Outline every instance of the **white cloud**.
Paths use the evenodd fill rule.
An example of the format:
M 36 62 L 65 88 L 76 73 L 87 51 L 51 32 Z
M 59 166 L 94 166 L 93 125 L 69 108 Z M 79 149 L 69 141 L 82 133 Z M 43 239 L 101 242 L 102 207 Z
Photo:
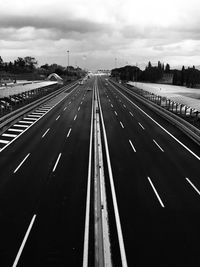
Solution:
M 105 67 L 113 67 L 114 58 L 118 57 L 119 64 L 142 62 L 150 60 L 161 60 L 172 62 L 177 65 L 188 60 L 189 65 L 193 59 L 195 64 L 199 60 L 200 56 L 199 42 L 200 38 L 200 7 L 199 0 L 164 0 L 108 0 L 75 0 L 71 1 L 67 0 L 7 0 L 0 0 L 0 46 L 1 56 L 7 60 L 12 60 L 16 57 L 30 55 L 39 57 L 39 62 L 57 60 L 59 64 L 66 64 L 65 52 L 69 49 L 72 62 L 81 62 L 81 64 L 88 64 L 88 67 L 100 64 L 102 66 L 105 62 Z

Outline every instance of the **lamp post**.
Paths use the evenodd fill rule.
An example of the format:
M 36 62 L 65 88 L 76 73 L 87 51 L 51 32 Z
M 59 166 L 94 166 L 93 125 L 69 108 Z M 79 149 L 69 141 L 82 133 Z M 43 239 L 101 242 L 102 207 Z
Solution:
M 69 70 L 69 50 L 67 50 L 68 58 L 68 63 L 67 70 Z

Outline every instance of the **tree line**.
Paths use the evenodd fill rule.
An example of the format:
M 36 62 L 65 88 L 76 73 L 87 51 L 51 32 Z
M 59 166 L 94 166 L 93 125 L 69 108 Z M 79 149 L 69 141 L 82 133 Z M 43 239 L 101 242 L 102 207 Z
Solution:
M 111 71 L 111 76 L 115 77 L 123 81 L 134 81 L 149 82 L 156 83 L 160 82 L 162 83 L 164 79 L 166 84 L 168 79 L 170 84 L 185 86 L 193 88 L 194 87 L 200 84 L 200 72 L 199 70 L 194 67 L 196 66 L 186 68 L 183 66 L 181 70 L 173 69 L 171 69 L 169 63 L 165 64 L 158 61 L 157 66 L 153 66 L 150 61 L 149 61 L 147 65 L 144 70 L 142 70 L 136 66 L 125 66 L 120 68 L 116 68 Z
M 21 58 L 23 57 L 18 57 L 16 60 L 8 62 L 4 62 L 1 56 L 0 57 L 0 72 L 3 72 L 8 74 L 18 74 L 33 73 L 42 74 L 46 76 L 47 76 L 52 73 L 56 73 L 61 76 L 77 76 L 82 75 L 83 70 L 79 67 L 75 68 L 72 65 L 67 68 L 57 64 L 45 64 L 39 67 L 37 61 L 34 57 L 28 56 Z

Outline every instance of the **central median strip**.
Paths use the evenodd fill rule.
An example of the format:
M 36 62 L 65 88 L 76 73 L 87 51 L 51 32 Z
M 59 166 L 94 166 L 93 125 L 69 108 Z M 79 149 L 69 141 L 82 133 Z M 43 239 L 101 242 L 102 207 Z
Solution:
M 121 225 L 118 207 L 117 200 L 113 178 L 113 176 L 111 164 L 110 157 L 109 153 L 108 144 L 105 126 L 102 110 L 101 105 L 99 94 L 99 92 L 97 89 L 97 94 L 99 105 L 99 110 L 102 126 L 103 137 L 105 148 L 107 165 L 108 169 L 109 178 L 111 190 L 112 199 L 114 210 L 115 219 L 117 231 L 118 241 L 119 241 L 119 245 L 122 267 L 126 267 L 128 266 L 127 261 L 125 249 L 124 242 Z

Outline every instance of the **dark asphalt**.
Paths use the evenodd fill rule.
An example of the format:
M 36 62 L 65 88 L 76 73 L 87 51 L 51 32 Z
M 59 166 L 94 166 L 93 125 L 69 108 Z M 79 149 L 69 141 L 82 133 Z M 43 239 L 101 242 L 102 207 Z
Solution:
M 100 89 L 100 95 L 103 111 L 107 134 L 114 180 L 125 245 L 127 256 L 128 266 L 200 266 L 200 262 L 198 241 L 200 236 L 200 196 L 185 179 L 187 176 L 197 188 L 200 189 L 199 170 L 199 160 L 174 140 L 139 110 L 129 102 L 105 80 L 101 78 Z M 173 126 L 159 117 L 151 112 L 137 101 L 130 97 L 129 98 L 165 128 L 200 156 L 200 151 L 198 146 Z M 161 205 L 149 182 L 148 178 L 149 176 L 161 199 L 164 204 L 164 209 Z M 164 152 L 153 142 L 153 138 L 164 151 Z M 135 148 L 135 153 L 131 146 L 129 141 L 130 139 Z
M 200 150 L 198 146 L 174 126 L 164 120 L 117 86 L 113 86 L 103 77 L 98 79 L 98 86 L 107 136 L 118 206 L 128 265 L 132 267 L 155 266 L 163 267 L 174 266 L 200 266 L 199 246 L 200 228 L 200 195 L 188 181 L 189 181 L 200 191 L 200 181 L 199 160 L 138 109 L 137 106 L 145 112 L 185 145 L 200 158 Z M 36 215 L 34 223 L 22 254 L 19 261 L 18 266 L 29 267 L 35 266 L 40 267 L 82 266 L 83 254 L 88 166 L 92 101 L 92 90 L 86 90 L 93 87 L 93 78 L 75 90 L 16 140 L 0 153 L 0 266 L 12 266 L 27 229 L 34 215 Z M 105 144 L 103 144 L 103 150 L 106 186 L 112 249 L 114 266 L 121 266 L 119 248 L 105 152 Z M 92 266 L 93 250 L 93 185 L 92 180 L 90 231 L 90 242 L 89 246 L 90 266 Z M 29 155 L 18 170 L 14 172 L 27 155 Z M 119 91 L 131 100 L 137 107 L 121 95 Z

